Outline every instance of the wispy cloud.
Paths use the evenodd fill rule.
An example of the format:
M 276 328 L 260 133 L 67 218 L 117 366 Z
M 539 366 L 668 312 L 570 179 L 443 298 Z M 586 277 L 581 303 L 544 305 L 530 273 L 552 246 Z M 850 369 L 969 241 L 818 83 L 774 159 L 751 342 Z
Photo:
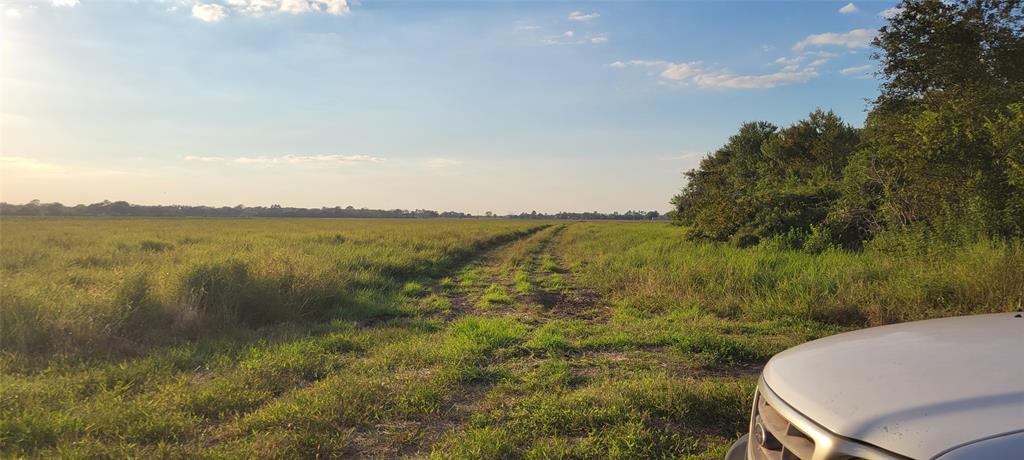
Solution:
M 518 24 L 515 28 L 516 31 L 532 31 L 539 30 L 543 27 L 537 25 L 527 24 Z
M 609 40 L 607 35 L 602 33 L 598 34 L 592 33 L 588 33 L 581 35 L 572 30 L 567 30 L 560 34 L 542 39 L 542 43 L 548 45 L 573 45 L 596 44 L 607 44 Z
M 223 157 L 205 156 L 201 156 L 189 155 L 184 157 L 186 161 L 212 162 L 222 162 L 227 160 Z
M 26 157 L 5 155 L 0 157 L 0 170 L 5 178 L 13 178 L 24 179 L 28 178 L 49 179 L 55 179 L 77 177 L 96 177 L 121 176 L 135 174 L 124 171 L 105 169 L 92 167 L 57 163 Z
M 51 0 L 51 5 L 55 7 L 72 7 L 76 6 L 81 2 L 78 0 Z
M 219 22 L 227 17 L 227 10 L 224 6 L 217 4 L 197 4 L 192 7 L 192 16 L 204 22 Z
M 875 67 L 869 63 L 865 65 L 844 68 L 839 71 L 840 74 L 846 76 L 854 76 L 860 78 L 867 78 L 871 77 L 870 72 Z
M 50 174 L 62 172 L 67 169 L 58 165 L 30 158 L 17 156 L 6 156 L 0 156 L 0 165 L 5 173 L 15 171 L 20 172 L 43 173 L 50 173 Z
M 825 33 L 810 35 L 794 45 L 793 49 L 799 51 L 809 46 L 840 46 L 852 49 L 857 48 L 865 48 L 869 46 L 872 40 L 876 36 L 877 31 L 870 29 L 865 29 L 861 28 L 852 30 L 844 33 Z
M 892 18 L 903 12 L 904 8 L 894 7 L 890 7 L 880 12 L 878 16 L 888 19 Z
M 723 68 L 707 65 L 700 61 L 676 63 L 663 60 L 645 60 L 617 61 L 610 63 L 609 67 L 620 69 L 631 67 L 654 69 L 661 83 L 677 86 L 693 86 L 709 89 L 763 89 L 792 84 L 806 82 L 818 76 L 818 68 L 828 62 L 828 58 L 820 58 L 808 64 L 803 64 L 807 55 L 790 57 L 777 59 L 774 64 L 782 66 L 778 71 L 761 74 L 741 74 Z
M 841 14 L 850 14 L 858 12 L 859 10 L 854 3 L 850 2 L 845 5 L 837 11 Z
M 183 157 L 187 161 L 191 161 L 211 163 L 230 163 L 263 166 L 288 165 L 319 166 L 340 166 L 371 163 L 378 163 L 386 161 L 382 158 L 368 155 L 350 155 L 332 154 L 310 155 L 297 155 L 289 154 L 277 156 L 248 156 L 225 158 L 227 157 L 190 155 Z
M 697 76 L 693 79 L 699 87 L 710 88 L 753 89 L 764 89 L 796 83 L 804 83 L 818 76 L 816 71 L 809 69 L 788 72 L 784 71 L 766 74 L 754 75 L 739 75 L 726 72 L 703 74 Z
M 709 151 L 697 150 L 686 150 L 681 152 L 665 155 L 659 155 L 654 158 L 665 161 L 690 161 L 701 158 L 707 155 Z
M 463 164 L 464 162 L 456 159 L 446 158 L 437 157 L 435 158 L 431 158 L 422 162 L 426 167 L 434 169 L 438 169 L 447 168 Z
M 568 16 L 568 20 L 575 21 L 584 22 L 588 22 L 597 18 L 600 17 L 600 14 L 595 12 L 587 13 L 580 11 L 572 11 Z

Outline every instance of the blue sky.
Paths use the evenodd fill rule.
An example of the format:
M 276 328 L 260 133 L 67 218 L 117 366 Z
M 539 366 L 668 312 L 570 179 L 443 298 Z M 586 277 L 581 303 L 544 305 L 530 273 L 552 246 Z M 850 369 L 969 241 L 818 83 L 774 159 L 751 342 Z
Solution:
M 682 185 L 681 172 L 696 166 L 702 154 L 721 145 L 744 121 L 766 120 L 785 126 L 818 107 L 834 110 L 854 126 L 863 124 L 866 101 L 878 92 L 867 45 L 892 2 L 598 2 L 398 2 L 326 0 L 222 0 L 135 2 L 57 0 L 52 2 L 0 2 L 3 50 L 0 144 L 3 165 L 0 198 L 11 203 L 38 199 L 69 204 L 110 199 L 146 203 L 344 206 L 502 212 L 669 209 L 668 200 Z

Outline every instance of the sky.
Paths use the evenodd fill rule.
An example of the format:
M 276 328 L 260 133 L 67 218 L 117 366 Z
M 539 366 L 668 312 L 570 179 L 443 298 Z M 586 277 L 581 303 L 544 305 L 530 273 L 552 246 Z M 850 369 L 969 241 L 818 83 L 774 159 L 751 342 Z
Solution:
M 343 206 L 508 213 L 517 212 L 670 210 L 669 199 L 684 185 L 683 171 L 696 167 L 702 156 L 722 145 L 745 121 L 766 120 L 785 127 L 818 108 L 831 109 L 855 127 L 863 125 L 868 101 L 879 92 L 869 41 L 893 9 L 894 2 L 475 2 L 310 0 L 0 1 L 0 200 L 19 204 L 33 199 L 70 204 L 123 200 L 141 204 Z

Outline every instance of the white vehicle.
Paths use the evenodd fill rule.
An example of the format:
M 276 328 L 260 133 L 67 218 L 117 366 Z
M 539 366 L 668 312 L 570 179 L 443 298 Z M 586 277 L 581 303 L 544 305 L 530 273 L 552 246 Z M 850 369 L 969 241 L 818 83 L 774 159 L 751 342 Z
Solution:
M 749 433 L 736 442 L 725 458 L 729 460 L 924 459 L 954 460 L 971 459 L 1024 459 L 1024 313 L 1003 313 L 913 322 L 860 330 L 820 339 L 789 349 L 773 357 L 763 370 L 754 399 Z

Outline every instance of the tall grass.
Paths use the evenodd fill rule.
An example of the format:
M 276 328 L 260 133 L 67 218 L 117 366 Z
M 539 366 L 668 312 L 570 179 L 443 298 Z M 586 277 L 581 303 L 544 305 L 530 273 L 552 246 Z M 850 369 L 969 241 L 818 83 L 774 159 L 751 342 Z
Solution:
M 431 221 L 414 223 L 378 220 L 62 219 L 4 218 L 0 223 L 0 305 L 0 349 L 20 354 L 43 355 L 59 352 L 118 354 L 179 337 L 193 338 L 233 327 L 257 327 L 289 321 L 316 320 L 338 317 L 362 318 L 395 313 L 382 298 L 402 288 L 405 281 L 436 275 L 459 260 L 487 246 L 516 237 L 537 224 L 512 222 Z
M 689 243 L 679 229 L 652 223 L 574 223 L 535 232 L 538 223 L 496 221 L 412 221 L 76 219 L 3 219 L 0 228 L 0 456 L 98 458 L 426 457 L 451 458 L 719 458 L 748 424 L 750 397 L 760 366 L 775 353 L 808 340 L 862 326 L 952 314 L 1011 310 L 1021 305 L 1024 279 L 1021 245 L 980 242 L 956 250 L 848 253 L 831 250 L 815 255 L 765 245 L 747 249 Z M 534 304 L 540 292 L 555 300 L 547 308 Z
M 569 227 L 564 245 L 567 260 L 577 269 L 582 280 L 613 295 L 630 306 L 645 311 L 660 311 L 681 306 L 695 307 L 726 318 L 761 319 L 789 318 L 852 326 L 866 326 L 960 314 L 1011 311 L 1024 306 L 1024 244 L 982 241 L 958 249 L 897 255 L 877 250 L 850 252 L 832 250 L 817 254 L 763 247 L 741 249 L 717 244 L 703 244 L 687 241 L 679 229 L 657 224 L 594 224 Z

